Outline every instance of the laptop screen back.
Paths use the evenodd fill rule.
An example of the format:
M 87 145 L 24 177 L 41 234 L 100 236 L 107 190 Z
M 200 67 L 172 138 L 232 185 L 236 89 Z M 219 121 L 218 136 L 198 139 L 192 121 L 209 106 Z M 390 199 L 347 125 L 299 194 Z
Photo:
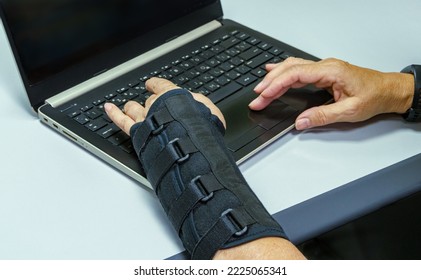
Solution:
M 67 71 L 75 70 L 84 63 L 89 62 L 89 66 L 82 67 L 87 77 L 81 78 L 87 78 L 121 63 L 153 47 L 158 45 L 179 34 L 169 31 L 163 28 L 176 21 L 219 1 L 211 0 L 95 0 L 0 0 L 1 6 L 6 28 L 14 44 L 14 49 L 21 69 L 21 73 L 26 83 L 32 86 L 41 83 L 55 75 Z M 136 42 L 140 37 L 157 30 L 157 34 L 153 34 L 147 42 Z M 182 32 L 185 25 L 178 27 Z M 115 52 L 118 48 L 123 54 Z

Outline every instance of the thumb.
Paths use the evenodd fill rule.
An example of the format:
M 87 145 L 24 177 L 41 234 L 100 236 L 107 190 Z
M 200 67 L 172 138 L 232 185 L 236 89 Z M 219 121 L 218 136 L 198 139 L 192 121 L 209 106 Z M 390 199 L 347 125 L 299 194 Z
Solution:
M 348 102 L 344 101 L 342 102 L 332 103 L 332 104 L 313 107 L 305 111 L 298 116 L 295 123 L 296 130 L 302 130 L 320 126 L 322 126 L 338 122 L 353 121 L 352 117 L 354 115 L 347 105 Z

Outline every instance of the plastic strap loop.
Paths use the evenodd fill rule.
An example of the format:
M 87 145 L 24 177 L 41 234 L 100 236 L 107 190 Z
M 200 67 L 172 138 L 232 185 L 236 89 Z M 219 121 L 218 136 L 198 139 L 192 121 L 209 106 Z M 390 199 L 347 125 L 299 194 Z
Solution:
M 192 259 L 211 259 L 220 248 L 233 236 L 237 237 L 243 235 L 247 232 L 249 226 L 256 222 L 244 208 L 238 208 L 234 209 L 228 209 L 222 213 L 219 219 L 199 241 L 196 245 L 192 253 Z
M 145 120 L 137 131 L 133 138 L 133 142 L 137 144 L 135 146 L 137 155 L 139 155 L 140 151 L 144 148 L 148 140 L 152 135 L 156 135 L 162 132 L 164 128 L 164 125 L 170 123 L 175 119 L 171 115 L 166 107 L 164 107 L 159 111 L 155 113 L 146 119 Z
M 213 174 L 205 174 L 207 175 L 199 176 L 195 177 L 181 194 L 172 206 L 168 212 L 168 216 L 174 227 L 178 234 L 179 233 L 182 225 L 188 215 L 198 203 L 205 203 L 209 201 L 213 196 L 215 192 L 224 188 L 215 177 Z
M 152 168 L 150 168 L 150 172 L 147 173 L 147 177 L 150 182 L 152 186 L 158 186 L 164 175 L 168 173 L 169 169 L 175 164 L 179 164 L 189 159 L 190 154 L 194 153 L 198 151 L 197 147 L 193 144 L 191 140 L 187 138 L 177 138 L 170 141 L 160 153 L 153 164 Z

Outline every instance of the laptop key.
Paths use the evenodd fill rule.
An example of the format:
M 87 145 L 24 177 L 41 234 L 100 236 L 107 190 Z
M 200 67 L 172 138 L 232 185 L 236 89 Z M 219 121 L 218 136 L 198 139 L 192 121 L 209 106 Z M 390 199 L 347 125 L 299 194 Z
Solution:
M 118 94 L 116 93 L 110 93 L 104 96 L 104 98 L 108 100 L 112 99 L 114 97 Z
M 126 99 L 132 99 L 136 98 L 139 94 L 136 92 L 132 90 L 128 91 L 122 94 L 122 97 Z
M 114 123 L 110 123 L 112 124 L 109 124 L 105 127 L 96 132 L 98 133 L 97 134 L 101 136 L 101 137 L 105 139 L 120 131 L 120 130 Z
M 235 82 L 231 82 L 231 83 L 222 87 L 216 91 L 208 95 L 208 97 L 212 102 L 216 103 L 224 99 L 238 91 L 243 87 L 239 84 Z
M 254 58 L 246 63 L 247 66 L 254 69 L 260 66 L 266 62 L 273 58 L 273 55 L 267 53 L 263 53 L 258 56 Z
M 116 97 L 108 101 L 116 105 L 117 106 L 119 106 L 127 102 L 127 99 L 117 96 L 119 97 Z
M 292 54 L 287 52 L 283 52 L 280 56 L 281 59 L 285 60 L 290 57 L 296 57 Z
M 259 44 L 258 47 L 264 50 L 268 50 L 273 47 L 271 46 L 273 45 L 271 45 L 267 43 L 263 42 Z
M 214 82 L 211 82 L 207 84 L 206 83 L 205 88 L 211 92 L 213 92 L 219 89 L 220 88 L 222 87 L 218 84 Z
M 249 85 L 257 80 L 257 76 L 256 78 L 255 76 L 251 74 L 246 74 L 248 75 L 243 76 L 236 80 L 239 83 L 244 86 L 248 86 Z
M 232 80 L 234 80 L 240 77 L 241 75 L 241 74 L 233 70 L 227 73 L 226 74 L 225 76 Z
M 108 138 L 108 142 L 109 140 L 112 144 L 117 146 L 121 144 L 130 139 L 130 138 L 125 132 L 121 131 L 118 132 Z
M 68 113 L 67 116 L 71 117 L 72 118 L 73 118 L 81 114 L 80 110 L 78 109 L 74 109 Z
M 251 37 L 247 40 L 247 44 L 248 43 L 252 45 L 256 45 L 260 43 L 261 41 L 259 39 L 252 37 Z
M 245 40 L 249 38 L 250 36 L 247 34 L 243 32 L 240 33 L 235 36 L 241 40 Z
M 91 119 L 95 119 L 100 117 L 103 113 L 99 110 L 95 108 L 92 109 L 85 113 L 85 115 L 89 117 Z
M 216 81 L 219 85 L 224 86 L 229 83 L 231 82 L 231 80 L 224 76 L 220 77 L 216 79 L 215 78 L 215 83 Z
M 234 68 L 235 66 L 232 64 L 228 62 L 226 62 L 222 64 L 218 67 L 221 68 L 223 71 L 228 72 Z
M 240 52 L 241 54 L 241 51 L 235 48 L 233 48 L 226 50 L 225 54 L 226 53 L 229 56 L 233 57 L 239 54 Z
M 97 106 L 103 103 L 104 101 L 104 99 L 98 99 L 92 102 L 92 104 L 96 106 Z
M 139 85 L 140 82 L 136 80 L 132 80 L 134 81 L 130 81 L 128 84 L 128 87 L 132 88 L 138 85 Z
M 260 78 L 264 77 L 266 75 L 267 71 L 263 69 L 259 68 L 256 68 L 258 69 L 254 69 L 254 70 L 250 72 L 254 75 Z
M 232 47 L 241 42 L 240 40 L 234 37 L 231 38 L 226 40 L 221 43 L 220 46 L 226 49 L 228 49 Z
M 81 124 L 82 125 L 84 125 L 90 121 L 90 119 L 83 114 L 80 115 L 75 117 L 74 120 Z
M 240 65 L 242 66 L 237 67 L 235 70 L 240 73 L 243 74 L 244 74 L 248 73 L 251 69 L 251 68 L 244 65 Z
M 109 123 L 112 123 L 112 121 L 108 116 L 107 114 L 103 114 L 101 119 L 102 119 Z
M 87 104 L 89 105 L 85 105 L 80 108 L 81 111 L 85 112 L 93 108 L 93 105 L 91 104 Z
M 269 52 L 274 55 L 277 56 L 283 53 L 284 51 L 280 49 L 275 47 L 275 48 L 270 49 Z
M 120 94 L 128 90 L 128 88 L 126 87 L 122 87 L 116 90 L 116 92 Z
M 233 58 L 229 61 L 232 65 L 237 66 L 239 66 L 243 64 L 244 62 L 244 60 L 239 57 L 235 57 Z
M 239 55 L 242 59 L 246 60 L 246 61 L 251 59 L 251 58 L 255 57 L 263 52 L 261 49 L 254 47 Z
M 236 46 L 237 49 L 244 52 L 245 51 L 249 49 L 250 47 L 251 49 L 251 45 L 245 42 L 242 42 Z
M 100 129 L 108 124 L 105 120 L 101 118 L 102 119 L 95 120 L 85 125 L 88 129 L 92 131 L 96 131 Z
M 118 148 L 120 148 L 127 153 L 130 154 L 134 152 L 134 148 L 132 143 L 131 141 L 127 141 L 118 146 L 120 147 Z
M 216 55 L 216 59 L 222 62 L 224 62 L 232 58 L 231 57 L 231 56 L 225 53 L 223 53 L 219 54 L 217 57 Z
M 217 68 L 213 68 L 215 69 L 211 69 L 211 70 L 207 72 L 211 75 L 215 77 L 218 77 L 224 74 L 225 72 L 221 69 Z

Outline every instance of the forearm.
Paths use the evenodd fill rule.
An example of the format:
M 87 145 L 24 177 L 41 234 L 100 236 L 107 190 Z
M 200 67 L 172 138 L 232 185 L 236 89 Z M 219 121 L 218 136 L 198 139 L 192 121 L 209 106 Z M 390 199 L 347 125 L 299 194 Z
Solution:
M 240 260 L 242 259 L 247 260 L 251 259 L 260 260 L 278 260 L 282 259 L 289 260 L 302 260 L 306 259 L 298 249 L 289 241 L 285 239 L 281 238 L 267 237 L 268 238 L 263 238 L 253 241 L 228 249 L 219 250 L 214 256 L 214 260 Z

